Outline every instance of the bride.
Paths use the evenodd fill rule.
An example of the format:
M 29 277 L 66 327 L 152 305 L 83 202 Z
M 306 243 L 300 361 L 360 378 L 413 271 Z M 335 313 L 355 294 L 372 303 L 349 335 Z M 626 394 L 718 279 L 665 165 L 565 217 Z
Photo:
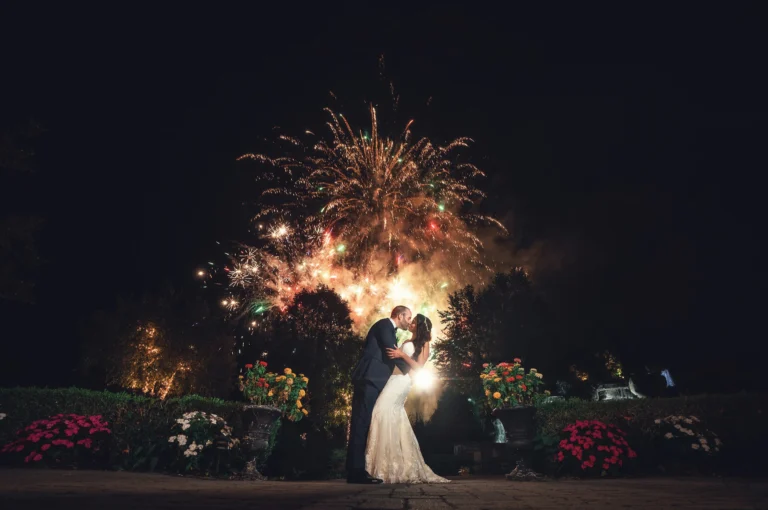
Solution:
M 396 367 L 395 371 L 389 379 L 377 400 L 373 410 L 365 457 L 366 471 L 376 478 L 382 479 L 386 483 L 446 483 L 450 481 L 435 474 L 425 463 L 417 440 L 404 407 L 412 383 L 411 376 L 403 373 Z M 409 329 L 412 334 L 411 339 L 403 343 L 400 349 L 387 349 L 387 353 L 390 358 L 402 358 L 415 370 L 421 369 L 429 358 L 432 325 L 430 320 L 422 314 L 417 314 Z

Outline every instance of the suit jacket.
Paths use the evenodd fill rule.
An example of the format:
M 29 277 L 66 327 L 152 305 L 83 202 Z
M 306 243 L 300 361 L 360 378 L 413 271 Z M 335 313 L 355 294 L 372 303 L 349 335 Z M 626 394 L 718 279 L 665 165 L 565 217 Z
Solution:
M 362 355 L 351 375 L 354 383 L 368 381 L 381 391 L 394 371 L 396 365 L 404 374 L 410 372 L 410 366 L 404 359 L 388 359 L 385 348 L 397 348 L 396 335 L 396 329 L 388 317 L 378 321 L 371 327 L 366 337 Z

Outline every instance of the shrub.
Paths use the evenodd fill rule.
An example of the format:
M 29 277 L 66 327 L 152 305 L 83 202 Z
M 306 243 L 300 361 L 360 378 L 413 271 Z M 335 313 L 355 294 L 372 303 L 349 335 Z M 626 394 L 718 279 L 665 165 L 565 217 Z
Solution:
M 179 416 L 191 411 L 202 411 L 219 415 L 233 428 L 235 436 L 243 434 L 241 403 L 192 396 L 162 400 L 122 393 L 98 392 L 73 388 L 63 389 L 15 388 L 11 389 L 0 389 L 0 406 L 8 416 L 0 422 L 0 444 L 6 444 L 16 439 L 15 432 L 42 418 L 64 413 L 89 416 L 100 415 L 110 424 L 111 434 L 106 442 L 109 455 L 108 466 L 116 469 L 133 470 L 161 470 L 172 469 L 173 453 L 168 439 L 172 427 Z M 10 457 L 2 456 L 6 462 L 13 461 Z
M 239 445 L 239 441 L 231 437 L 232 430 L 220 416 L 199 411 L 191 411 L 177 419 L 171 430 L 172 435 L 167 439 L 175 453 L 173 465 L 181 471 L 209 472 L 217 460 L 216 451 L 219 444 L 226 444 L 228 449 Z
M 559 470 L 582 476 L 609 475 L 617 476 L 627 469 L 625 465 L 630 459 L 636 458 L 637 454 L 629 445 L 624 431 L 612 424 L 606 424 L 597 420 L 582 420 L 569 425 L 563 429 L 556 459 L 560 464 Z
M 764 439 L 764 431 L 768 429 L 768 394 L 741 393 L 728 395 L 703 395 L 690 397 L 605 401 L 597 402 L 574 399 L 561 400 L 539 405 L 536 416 L 538 432 L 543 438 L 559 435 L 565 427 L 578 420 L 595 420 L 616 425 L 627 432 L 629 442 L 638 453 L 638 468 L 647 471 L 655 471 L 663 459 L 657 455 L 659 432 L 659 425 L 654 421 L 670 416 L 697 416 L 701 421 L 701 428 L 717 431 L 719 438 L 727 447 L 720 452 L 720 469 L 729 474 L 740 474 L 751 475 L 767 468 L 763 460 L 768 454 L 768 444 Z
M 722 442 L 717 434 L 704 427 L 697 416 L 670 415 L 666 417 L 655 420 L 654 438 L 653 445 L 657 464 L 663 466 L 665 470 L 691 470 L 698 471 L 712 467 L 715 457 L 719 456 L 722 446 Z
M 86 416 L 72 414 L 66 415 L 60 414 L 44 419 L 35 421 L 17 432 L 18 439 L 3 446 L 0 453 L 8 454 L 19 459 L 23 456 L 25 463 L 43 463 L 55 466 L 59 465 L 68 466 L 83 465 L 93 461 L 102 450 L 111 431 L 100 415 Z

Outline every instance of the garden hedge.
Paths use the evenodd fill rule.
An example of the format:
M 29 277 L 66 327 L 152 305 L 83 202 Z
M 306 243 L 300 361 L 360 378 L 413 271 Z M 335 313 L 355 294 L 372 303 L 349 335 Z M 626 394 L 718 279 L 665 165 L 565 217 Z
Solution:
M 724 443 L 719 471 L 732 474 L 749 474 L 768 471 L 765 460 L 768 456 L 768 441 L 765 434 L 768 429 L 768 394 L 740 393 L 725 395 L 703 395 L 688 397 L 606 401 L 597 402 L 574 399 L 555 401 L 538 407 L 536 418 L 540 437 L 557 436 L 565 426 L 578 420 L 597 420 L 617 425 L 628 431 L 640 455 L 638 460 L 646 462 L 645 468 L 652 469 L 656 468 L 646 463 L 656 461 L 651 449 L 654 420 L 671 415 L 693 415 L 699 417 L 707 428 L 717 433 Z
M 71 413 L 87 415 L 102 415 L 109 423 L 112 433 L 109 446 L 111 468 L 132 470 L 163 469 L 167 461 L 169 432 L 176 419 L 186 412 L 196 410 L 215 413 L 224 418 L 234 430 L 234 435 L 242 436 L 243 426 L 240 403 L 195 396 L 162 400 L 123 393 L 99 392 L 75 388 L 63 389 L 20 388 L 6 389 L 0 388 L 0 413 L 7 415 L 0 423 L 0 445 L 14 440 L 16 431 L 37 420 L 61 413 Z

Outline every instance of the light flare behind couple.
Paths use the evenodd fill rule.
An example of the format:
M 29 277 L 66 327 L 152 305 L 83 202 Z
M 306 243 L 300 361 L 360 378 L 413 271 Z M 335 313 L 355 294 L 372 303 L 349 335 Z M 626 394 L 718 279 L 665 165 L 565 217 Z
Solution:
M 450 481 L 435 474 L 425 463 L 419 445 L 408 418 L 404 405 L 412 383 L 409 371 L 422 369 L 429 357 L 432 325 L 430 319 L 418 313 L 412 321 L 412 312 L 406 306 L 396 306 L 389 317 L 378 321 L 370 329 L 366 337 L 362 355 L 352 374 L 354 390 L 350 433 L 347 458 L 348 483 L 370 484 L 389 483 L 446 483 Z M 411 338 L 398 349 L 396 335 L 397 328 L 412 332 Z

